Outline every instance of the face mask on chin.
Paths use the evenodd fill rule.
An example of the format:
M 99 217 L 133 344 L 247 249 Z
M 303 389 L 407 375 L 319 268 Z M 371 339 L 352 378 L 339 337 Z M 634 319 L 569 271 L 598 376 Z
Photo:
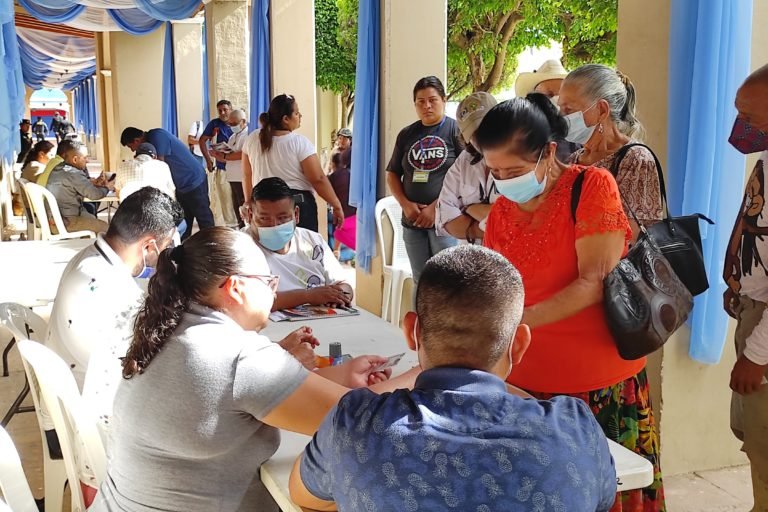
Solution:
M 543 155 L 543 148 L 538 159 L 535 167 L 525 174 L 514 178 L 503 180 L 494 178 L 494 183 L 497 191 L 507 199 L 518 204 L 523 204 L 542 194 L 547 184 L 547 174 L 540 183 L 536 175 L 536 171 Z
M 732 131 L 729 139 L 729 143 L 740 152 L 744 154 L 749 154 L 764 151 L 768 149 L 768 133 L 767 133 L 756 128 L 742 118 L 737 118 L 734 123 Z

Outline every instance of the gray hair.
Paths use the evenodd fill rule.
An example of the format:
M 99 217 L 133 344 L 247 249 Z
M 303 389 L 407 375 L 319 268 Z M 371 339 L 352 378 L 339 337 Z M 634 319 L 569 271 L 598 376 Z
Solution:
M 646 132 L 636 116 L 636 95 L 634 86 L 628 77 L 619 71 L 600 64 L 589 64 L 580 67 L 568 74 L 564 80 L 564 84 L 576 84 L 582 94 L 591 102 L 603 99 L 610 105 L 610 116 L 620 132 L 632 139 L 642 140 Z
M 241 121 L 246 120 L 247 122 L 247 117 L 246 113 L 244 109 L 239 108 L 234 110 L 230 113 L 230 117 L 234 116 L 237 120 Z

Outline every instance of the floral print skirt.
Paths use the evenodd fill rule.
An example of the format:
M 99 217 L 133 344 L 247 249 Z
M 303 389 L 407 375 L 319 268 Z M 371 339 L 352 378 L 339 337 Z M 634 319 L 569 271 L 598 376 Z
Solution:
M 644 457 L 652 463 L 654 468 L 654 482 L 647 488 L 622 492 L 618 494 L 611 512 L 662 512 L 666 511 L 662 478 L 659 461 L 660 445 L 652 410 L 646 370 L 644 369 L 636 375 L 609 387 L 597 390 L 566 395 L 580 399 L 587 403 L 601 426 L 607 438 L 616 442 Z M 559 394 L 530 392 L 538 399 L 549 399 Z

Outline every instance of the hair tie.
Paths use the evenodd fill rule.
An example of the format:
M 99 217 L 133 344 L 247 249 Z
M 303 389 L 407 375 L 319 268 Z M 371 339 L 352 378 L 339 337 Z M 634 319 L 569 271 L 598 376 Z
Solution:
M 183 259 L 184 255 L 184 248 L 183 244 L 174 247 L 171 251 L 170 256 L 171 260 L 177 264 L 177 265 L 181 263 Z

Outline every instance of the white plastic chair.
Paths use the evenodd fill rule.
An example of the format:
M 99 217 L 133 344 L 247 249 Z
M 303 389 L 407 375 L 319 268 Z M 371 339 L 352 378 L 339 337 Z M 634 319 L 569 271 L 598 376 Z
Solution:
M 27 224 L 27 240 L 42 240 L 42 234 L 41 229 L 32 210 L 31 202 L 26 187 L 30 182 L 23 178 L 19 178 L 17 182 L 24 207 Z
M 38 508 L 23 470 L 20 458 L 12 440 L 6 431 L 0 426 L 0 490 L 10 510 L 17 512 L 38 512 Z
M 402 299 L 401 299 L 403 286 L 407 278 L 412 277 L 412 272 L 403 237 L 403 230 L 401 222 L 402 210 L 396 199 L 392 195 L 378 200 L 375 209 L 375 216 L 381 252 L 384 278 L 384 285 L 382 301 L 382 318 L 398 326 Z M 385 214 L 388 219 L 393 231 L 393 239 L 391 245 L 386 243 L 384 235 L 382 218 Z
M 30 379 L 28 373 L 24 388 L 3 420 L 4 425 L 10 420 L 14 412 L 26 412 L 19 407 L 27 395 L 31 392 L 42 442 L 45 500 L 45 507 L 47 512 L 61 512 L 63 504 L 63 497 L 67 475 L 64 460 L 51 458 L 41 412 L 41 397 L 38 382 L 34 379 Z M 46 322 L 28 308 L 15 303 L 2 303 L 0 307 L 0 324 L 11 332 L 13 339 L 6 349 L 3 355 L 4 366 L 7 362 L 7 353 L 16 342 L 27 339 L 43 342 L 47 327 Z
M 29 381 L 36 380 L 46 407 L 52 418 L 60 442 L 72 498 L 72 512 L 86 512 L 86 498 L 84 494 L 82 483 L 96 490 L 106 475 L 106 454 L 98 429 L 95 416 L 87 407 L 79 393 L 77 385 L 69 367 L 56 353 L 39 343 L 27 340 L 18 341 L 18 346 Z
M 89 238 L 95 238 L 96 234 L 92 231 L 84 230 L 73 232 L 68 232 L 65 225 L 58 206 L 55 196 L 45 188 L 35 183 L 28 182 L 24 187 L 31 205 L 33 213 L 42 232 L 41 240 L 62 240 L 88 237 Z M 59 234 L 52 234 L 48 220 L 48 214 L 46 210 L 46 202 Z

